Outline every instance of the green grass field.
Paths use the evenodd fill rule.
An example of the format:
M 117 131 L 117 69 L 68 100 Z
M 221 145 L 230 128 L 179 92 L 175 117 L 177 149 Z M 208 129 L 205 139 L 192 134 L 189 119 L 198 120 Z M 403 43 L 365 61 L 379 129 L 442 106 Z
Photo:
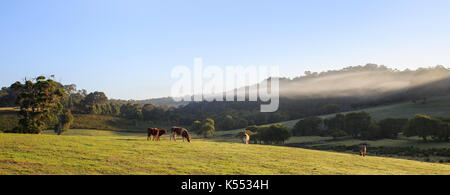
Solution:
M 373 147 L 409 147 L 413 146 L 414 147 L 423 149 L 436 148 L 450 148 L 450 142 L 438 142 L 434 141 L 424 142 L 421 138 L 417 137 L 409 137 L 399 136 L 399 139 L 392 139 L 370 140 L 365 140 L 351 139 L 333 140 L 330 136 L 327 143 L 320 143 L 311 146 L 318 146 L 323 145 L 336 146 L 340 145 L 347 146 L 356 145 L 364 142 Z M 326 140 L 326 137 L 322 139 Z M 295 143 L 297 142 L 292 142 Z
M 171 143 L 166 135 L 160 142 L 147 142 L 144 134 L 91 130 L 72 130 L 61 136 L 57 136 L 48 131 L 41 135 L 12 134 L 0 133 L 0 174 L 225 174 L 229 175 L 242 174 L 273 174 L 277 175 L 292 174 L 413 174 L 439 174 L 450 175 L 450 165 L 371 156 L 363 158 L 355 154 L 338 153 L 277 146 L 257 145 L 246 145 L 238 143 L 218 142 L 211 140 L 195 139 L 190 143 L 180 141 Z
M 93 115 L 75 115 L 74 128 L 105 129 L 109 131 L 101 130 L 72 129 L 61 136 L 56 136 L 53 131 L 46 131 L 41 135 L 29 135 L 0 133 L 0 174 L 441 174 L 450 175 L 450 165 L 392 158 L 371 156 L 363 158 L 356 154 L 321 151 L 279 146 L 257 145 L 244 145 L 234 137 L 241 129 L 226 131 L 218 131 L 211 139 L 201 139 L 195 136 L 195 140 L 191 144 L 180 142 L 169 142 L 167 135 L 159 142 L 146 142 L 144 133 L 139 133 L 152 124 L 146 122 L 121 119 L 117 117 Z M 450 116 L 450 97 L 431 98 L 426 104 L 415 104 L 408 102 L 365 109 L 377 120 L 389 117 L 411 117 L 418 113 L 427 114 L 433 116 Z M 423 142 L 418 138 L 409 138 L 401 137 L 395 140 L 364 141 L 372 146 L 434 148 L 450 148 L 450 143 Z M 348 146 L 359 144 L 362 140 L 351 139 L 333 140 L 329 137 L 311 137 L 292 137 L 287 143 L 303 143 L 312 146 L 328 145 L 333 146 L 343 145 Z M 17 119 L 16 110 L 11 108 L 1 108 L 0 113 L 0 129 L 11 129 L 17 125 Z M 281 122 L 288 127 L 293 127 L 298 120 Z M 154 127 L 164 128 L 164 125 Z M 321 116 L 328 117 L 333 115 Z
M 394 118 L 410 118 L 418 114 L 424 114 L 435 117 L 443 116 L 448 117 L 450 116 L 450 96 L 446 96 L 442 97 L 435 97 L 428 100 L 427 103 L 423 104 L 419 102 L 418 103 L 406 102 L 380 106 L 365 109 L 350 111 L 355 112 L 365 111 L 369 113 L 373 119 L 378 121 L 384 119 L 391 117 Z M 278 124 L 283 124 L 287 127 L 291 128 L 301 119 L 296 119 L 298 120 L 293 120 L 281 122 Z M 319 116 L 325 118 L 332 117 L 336 114 L 332 114 L 328 115 Z M 347 112 L 343 112 L 342 114 L 349 113 Z
M 450 148 L 450 142 L 423 142 L 419 137 L 410 137 L 408 138 L 400 135 L 398 139 L 386 139 L 373 141 L 354 139 L 350 138 L 335 140 L 331 137 L 308 136 L 306 137 L 291 137 L 285 144 L 299 144 L 303 147 L 318 147 L 325 148 L 335 146 L 348 146 L 357 145 L 364 142 L 369 144 L 372 147 L 413 147 L 422 149 L 439 148 Z M 432 116 L 450 116 L 450 96 L 446 96 L 444 97 L 438 97 L 428 100 L 426 104 L 407 102 L 370 108 L 356 111 L 365 111 L 370 113 L 374 120 L 381 120 L 389 117 L 398 118 L 403 117 L 408 118 L 420 113 Z M 237 130 L 221 131 L 216 132 L 213 138 L 214 140 L 224 142 L 232 142 L 237 143 L 242 142 L 233 136 L 244 129 L 235 129 Z M 292 120 L 290 121 L 279 122 L 291 129 L 300 120 Z M 411 159 L 424 161 L 428 158 L 419 158 L 407 156 L 396 156 L 399 158 Z M 437 161 L 442 159 L 448 162 L 448 158 L 442 157 L 430 158 Z M 330 115 L 324 115 L 320 117 L 331 117 L 335 114 Z
M 389 117 L 398 118 L 410 118 L 417 114 L 424 114 L 429 115 L 435 117 L 442 116 L 446 116 L 446 117 L 450 116 L 450 96 L 443 97 L 437 97 L 429 99 L 426 104 L 418 103 L 407 102 L 390 105 L 375 107 L 366 109 L 362 109 L 371 114 L 372 118 L 376 120 L 381 120 Z

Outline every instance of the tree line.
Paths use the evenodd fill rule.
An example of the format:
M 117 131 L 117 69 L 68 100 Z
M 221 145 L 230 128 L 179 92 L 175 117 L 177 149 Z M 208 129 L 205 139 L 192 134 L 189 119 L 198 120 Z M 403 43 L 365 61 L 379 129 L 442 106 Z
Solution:
M 409 137 L 414 136 L 419 136 L 425 141 L 429 138 L 440 141 L 449 141 L 450 133 L 450 118 L 440 117 L 431 117 L 423 114 L 419 114 L 409 119 L 403 118 L 389 118 L 378 121 L 373 121 L 369 113 L 362 111 L 364 112 L 353 112 L 346 114 L 337 114 L 333 117 L 323 119 L 319 117 L 308 117 L 297 122 L 292 130 L 294 136 L 331 136 L 335 138 L 340 137 L 349 136 L 356 138 L 375 140 L 380 139 L 393 139 L 397 138 L 399 133 L 403 133 L 404 135 Z
M 291 97 L 285 96 L 281 93 L 279 111 L 272 113 L 261 113 L 259 109 L 262 102 L 192 102 L 186 105 L 181 103 L 177 106 L 152 104 L 151 101 L 129 101 L 108 99 L 105 93 L 97 91 L 89 93 L 85 90 L 77 90 L 75 85 L 63 85 L 56 82 L 56 88 L 61 88 L 66 94 L 60 98 L 60 102 L 65 110 L 70 110 L 72 114 L 85 114 L 108 115 L 137 120 L 151 121 L 155 123 L 176 124 L 183 126 L 190 126 L 193 121 L 211 118 L 216 122 L 215 126 L 216 130 L 228 130 L 242 128 L 254 125 L 260 125 L 314 116 L 343 112 L 391 103 L 407 101 L 418 103 L 427 103 L 427 98 L 438 95 L 450 95 L 450 79 L 445 79 L 428 84 L 387 93 L 376 94 L 372 96 L 362 95 L 336 96 L 300 96 Z M 300 82 L 318 78 L 320 79 L 349 73 L 373 71 L 383 72 L 394 75 L 414 75 L 417 81 L 431 74 L 448 74 L 450 70 L 440 66 L 413 71 L 407 70 L 403 71 L 391 70 L 386 67 L 369 64 L 365 66 L 348 67 L 341 70 L 314 73 L 308 72 L 303 76 L 292 79 L 280 78 L 280 84 Z M 11 87 L 5 87 L 0 90 L 0 107 L 21 106 L 14 102 L 18 95 L 17 91 Z M 334 131 L 334 135 L 342 134 L 342 131 Z

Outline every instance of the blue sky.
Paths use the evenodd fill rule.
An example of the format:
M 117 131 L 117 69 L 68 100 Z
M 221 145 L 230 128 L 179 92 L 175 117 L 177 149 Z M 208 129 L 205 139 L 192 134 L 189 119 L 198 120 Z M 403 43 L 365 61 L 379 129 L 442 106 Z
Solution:
M 302 75 L 305 70 L 320 71 L 370 63 L 376 63 L 399 69 L 433 66 L 439 64 L 450 67 L 450 0 L 379 0 L 375 1 L 355 0 L 295 0 L 291 1 L 283 0 L 176 0 L 143 1 L 125 0 L 121 1 L 105 0 L 28 0 L 0 1 L 0 86 L 8 86 L 15 81 L 40 75 L 56 75 L 57 80 L 66 84 L 74 83 L 81 89 L 104 91 L 110 98 L 135 99 L 169 96 L 171 83 L 170 74 L 173 67 L 179 65 L 192 66 L 194 57 L 202 57 L 204 65 L 278 65 L 282 76 L 291 77 Z

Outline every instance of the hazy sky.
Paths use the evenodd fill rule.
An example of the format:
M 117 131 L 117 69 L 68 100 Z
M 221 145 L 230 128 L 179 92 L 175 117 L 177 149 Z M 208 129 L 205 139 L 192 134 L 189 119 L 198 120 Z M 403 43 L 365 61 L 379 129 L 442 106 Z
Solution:
M 306 1 L 262 0 L 177 0 L 140 1 L 126 0 L 121 1 L 105 0 L 28 0 L 0 1 L 0 86 L 7 86 L 26 77 L 55 74 L 58 81 L 68 84 L 74 83 L 81 89 L 104 91 L 111 98 L 134 99 L 169 96 L 171 83 L 170 74 L 173 67 L 179 65 L 192 66 L 194 57 L 202 57 L 204 65 L 279 65 L 281 76 L 291 77 L 301 75 L 307 70 L 320 71 L 370 63 L 376 63 L 399 69 L 433 66 L 439 64 L 450 67 L 450 0 L 378 0 L 374 1 L 360 0 L 310 0 Z

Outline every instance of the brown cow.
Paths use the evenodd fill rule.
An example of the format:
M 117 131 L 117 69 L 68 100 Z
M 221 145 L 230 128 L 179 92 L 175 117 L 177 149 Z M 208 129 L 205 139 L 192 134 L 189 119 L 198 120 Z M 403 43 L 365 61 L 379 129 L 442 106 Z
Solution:
M 148 128 L 148 134 L 147 138 L 148 142 L 151 138 L 151 136 L 153 136 L 153 140 L 154 142 L 156 138 L 156 141 L 159 141 L 160 140 L 160 136 L 161 136 L 167 133 L 167 130 L 165 129 L 152 128 Z
M 167 131 L 166 129 L 160 129 L 159 128 L 158 133 L 156 137 L 156 141 L 160 141 L 160 137 L 168 132 Z
M 365 157 L 367 153 L 367 144 L 363 143 L 364 144 L 360 144 L 360 156 L 361 156 Z
M 153 141 L 154 139 L 158 133 L 158 129 L 156 128 L 148 128 L 148 132 L 147 141 L 150 141 L 151 140 L 151 136 L 153 136 Z
M 191 140 L 191 136 L 189 134 L 187 129 L 180 127 L 175 127 L 175 126 L 171 128 L 172 136 L 170 138 L 171 141 L 172 137 L 174 138 L 174 141 L 176 141 L 176 137 L 177 135 L 179 136 L 181 135 L 183 139 L 183 143 L 185 138 L 186 138 L 189 143 Z

